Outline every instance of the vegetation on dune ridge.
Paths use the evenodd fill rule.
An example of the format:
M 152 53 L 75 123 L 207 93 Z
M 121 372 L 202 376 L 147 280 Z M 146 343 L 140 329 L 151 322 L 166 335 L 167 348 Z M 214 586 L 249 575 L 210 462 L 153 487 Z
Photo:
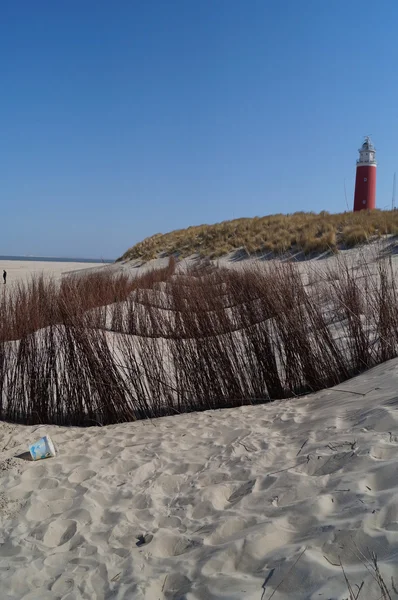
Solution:
M 191 226 L 186 229 L 177 230 L 164 234 L 159 233 L 147 238 L 130 248 L 118 260 L 127 260 L 136 259 L 149 260 L 163 256 L 177 255 L 183 258 L 197 253 L 201 256 L 216 258 L 243 248 L 247 254 L 270 252 L 280 254 L 290 251 L 301 251 L 307 254 L 331 251 L 358 245 L 376 237 L 398 233 L 398 211 L 384 211 L 376 210 L 351 213 L 331 214 L 325 211 L 318 214 L 299 212 L 287 215 L 280 214 L 269 216 L 237 219 L 210 225 Z

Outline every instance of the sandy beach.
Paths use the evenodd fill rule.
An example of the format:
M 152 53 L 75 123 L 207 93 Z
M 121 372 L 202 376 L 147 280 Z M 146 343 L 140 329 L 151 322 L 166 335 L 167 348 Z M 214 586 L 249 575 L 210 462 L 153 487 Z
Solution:
M 0 555 L 1 599 L 46 600 L 114 599 L 161 600 L 343 600 L 350 597 L 341 564 L 352 587 L 363 585 L 360 598 L 383 599 L 371 562 L 373 552 L 392 598 L 398 587 L 398 414 L 397 410 L 398 358 L 337 386 L 311 395 L 259 405 L 186 414 L 100 427 L 23 426 L 0 421 Z M 21 263 L 14 264 L 13 281 L 44 271 L 59 278 L 63 273 L 98 266 L 79 263 Z M 29 445 L 47 433 L 56 445 L 57 457 L 34 462 L 28 453 Z M 110 266 L 115 271 L 140 272 L 136 264 Z M 363 260 L 364 254 L 349 253 L 354 263 Z M 302 263 L 309 273 L 314 263 Z
M 79 599 L 84 598 L 221 600 L 226 599 L 345 599 L 348 594 L 339 562 L 340 558 L 352 585 L 364 581 L 363 596 L 372 600 L 380 597 L 379 589 L 366 563 L 371 551 L 378 555 L 380 570 L 389 586 L 398 579 L 398 516 L 397 501 L 398 417 L 397 406 L 398 360 L 390 361 L 338 387 L 306 397 L 264 405 L 199 413 L 104 427 L 82 429 L 47 426 L 24 427 L 4 423 L 0 425 L 1 534 L 0 557 L 2 599 Z M 31 463 L 26 455 L 28 444 L 44 434 L 50 434 L 58 450 L 56 458 Z
M 108 266 L 101 263 L 64 262 L 41 261 L 3 260 L 0 264 L 1 283 L 3 284 L 2 273 L 5 269 L 7 273 L 7 284 L 11 284 L 17 281 L 26 280 L 35 275 L 39 275 L 50 276 L 56 279 L 60 278 L 65 274 L 77 271 L 83 271 L 89 269 L 93 269 L 102 268 Z

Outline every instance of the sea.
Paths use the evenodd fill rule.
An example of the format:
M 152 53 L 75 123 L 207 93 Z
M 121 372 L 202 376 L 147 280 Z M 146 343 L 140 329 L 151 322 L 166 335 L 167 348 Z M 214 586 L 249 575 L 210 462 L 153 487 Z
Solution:
M 28 256 L 10 256 L 0 255 L 0 261 L 29 261 L 52 262 L 61 262 L 89 263 L 99 263 L 110 264 L 114 262 L 114 259 L 108 259 L 100 258 L 96 259 L 92 258 L 79 258 L 57 257 L 50 257 Z

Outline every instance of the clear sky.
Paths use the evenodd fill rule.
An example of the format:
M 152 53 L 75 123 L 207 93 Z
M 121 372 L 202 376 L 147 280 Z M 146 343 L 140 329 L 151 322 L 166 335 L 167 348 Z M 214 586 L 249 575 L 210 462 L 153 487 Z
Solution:
M 149 235 L 195 224 L 210 223 L 240 217 L 300 211 L 345 211 L 344 180 L 349 204 L 352 209 L 356 154 L 365 134 L 372 134 L 379 160 L 377 198 L 380 209 L 391 205 L 393 174 L 398 168 L 398 47 L 397 40 L 398 2 L 394 0 L 148 0 L 69 0 L 63 3 L 52 0 L 3 0 L 0 7 L 0 202 L 0 254 L 23 254 L 117 258 L 131 245 Z

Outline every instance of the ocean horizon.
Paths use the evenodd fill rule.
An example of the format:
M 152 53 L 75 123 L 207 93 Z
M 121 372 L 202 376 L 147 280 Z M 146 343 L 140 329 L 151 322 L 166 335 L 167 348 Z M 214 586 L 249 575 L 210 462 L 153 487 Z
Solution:
M 108 259 L 100 258 L 96 259 L 92 258 L 80 258 L 58 257 L 51 257 L 29 256 L 14 256 L 0 255 L 0 261 L 26 261 L 55 262 L 62 262 L 91 263 L 103 263 L 110 264 L 115 261 L 112 259 Z

